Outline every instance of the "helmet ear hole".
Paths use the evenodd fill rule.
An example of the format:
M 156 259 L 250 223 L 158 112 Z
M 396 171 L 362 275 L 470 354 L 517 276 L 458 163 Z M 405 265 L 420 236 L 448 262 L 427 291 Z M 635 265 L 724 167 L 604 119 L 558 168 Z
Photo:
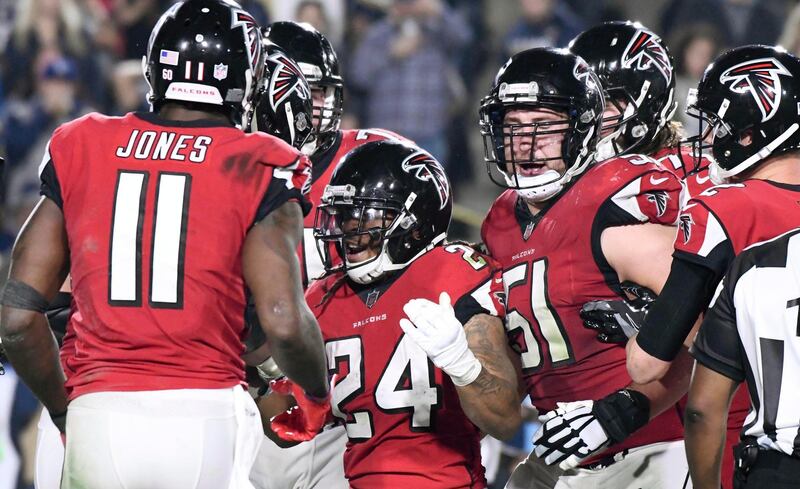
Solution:
M 753 141 L 753 132 L 752 128 L 743 131 L 740 135 L 738 142 L 739 145 L 745 147 L 749 146 Z

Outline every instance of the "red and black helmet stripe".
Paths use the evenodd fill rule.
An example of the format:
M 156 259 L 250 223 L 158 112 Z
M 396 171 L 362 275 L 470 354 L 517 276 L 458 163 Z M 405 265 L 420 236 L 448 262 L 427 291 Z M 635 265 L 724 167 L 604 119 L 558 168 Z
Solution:
M 665 79 L 667 84 L 671 82 L 673 73 L 673 69 L 667 51 L 661 43 L 661 39 L 650 32 L 643 30 L 639 30 L 632 38 L 622 55 L 622 66 L 628 68 L 635 65 L 636 69 L 646 70 L 652 66 L 656 68 Z

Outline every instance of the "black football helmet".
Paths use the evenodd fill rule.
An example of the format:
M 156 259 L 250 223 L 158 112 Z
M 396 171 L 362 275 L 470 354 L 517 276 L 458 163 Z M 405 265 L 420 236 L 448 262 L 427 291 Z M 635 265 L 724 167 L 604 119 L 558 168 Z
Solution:
M 595 147 L 598 139 L 604 103 L 600 81 L 584 60 L 564 49 L 534 48 L 516 54 L 510 58 L 497 74 L 490 92 L 482 101 L 479 113 L 488 173 L 492 181 L 501 187 L 514 188 L 526 200 L 532 202 L 544 201 L 558 194 L 571 179 L 583 172 L 594 159 Z M 525 123 L 507 123 L 505 117 L 508 112 L 518 110 L 543 110 L 550 110 L 563 115 L 563 119 L 553 121 Z M 536 138 L 551 138 L 563 135 L 560 156 L 548 158 L 535 156 Z M 562 160 L 567 168 L 562 172 L 550 169 L 534 176 L 525 176 L 524 171 L 539 168 L 551 160 Z M 515 155 L 514 146 L 530 145 L 530 152 L 522 157 Z
M 780 48 L 758 45 L 751 45 L 732 49 L 719 56 L 706 70 L 696 90 L 690 90 L 687 102 L 687 114 L 701 122 L 699 140 L 710 146 L 712 155 L 709 174 L 715 184 L 723 183 L 729 178 L 753 167 L 767 158 L 800 148 L 800 59 Z
M 312 90 L 321 89 L 324 94 L 324 102 L 322 106 L 314 106 L 314 128 L 317 146 L 324 147 L 333 142 L 340 125 L 343 108 L 343 85 L 338 58 L 329 41 L 319 32 L 308 24 L 283 21 L 273 23 L 266 29 L 265 34 L 268 39 L 282 48 L 300 67 Z
M 151 32 L 143 65 L 145 77 L 150 87 L 148 98 L 154 111 L 158 111 L 166 101 L 178 101 L 190 104 L 201 104 L 206 111 L 209 106 L 222 109 L 235 125 L 245 128 L 250 125 L 257 82 L 262 77 L 263 61 L 261 45 L 261 33 L 253 17 L 232 0 L 190 0 L 174 4 L 161 17 Z
M 611 130 L 610 134 L 603 136 L 598 144 L 598 160 L 635 151 L 650 143 L 673 116 L 676 108 L 673 60 L 665 43 L 654 33 L 638 23 L 617 21 L 601 24 L 586 30 L 570 42 L 569 49 L 587 62 L 600 79 L 603 86 L 606 103 L 615 105 L 619 111 L 619 116 L 603 118 L 603 132 Z
M 281 48 L 267 39 L 263 40 L 263 55 L 265 59 L 265 69 L 259 88 L 255 118 L 257 129 L 280 138 L 297 149 L 301 148 L 312 139 L 312 121 L 313 113 L 310 88 L 299 67 Z
M 403 269 L 418 257 L 445 239 L 452 212 L 452 198 L 449 181 L 442 166 L 428 153 L 413 145 L 397 141 L 375 141 L 361 146 L 349 152 L 336 167 L 329 184 L 325 189 L 315 215 L 314 236 L 327 273 L 344 269 L 350 279 L 357 283 L 371 283 L 388 272 Z M 354 262 L 348 261 L 348 254 L 354 254 L 376 245 L 380 246 L 379 254 L 373 258 Z

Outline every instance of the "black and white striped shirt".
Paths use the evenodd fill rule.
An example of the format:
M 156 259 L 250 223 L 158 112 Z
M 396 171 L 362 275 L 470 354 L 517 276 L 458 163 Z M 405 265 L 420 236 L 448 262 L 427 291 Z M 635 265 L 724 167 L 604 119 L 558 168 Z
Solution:
M 800 227 L 768 241 L 754 244 L 737 256 L 727 274 L 717 289 L 709 311 L 694 342 L 692 353 L 699 363 L 735 381 L 746 381 L 752 402 L 751 410 L 745 421 L 743 435 L 757 437 L 759 445 L 766 449 L 779 451 L 800 458 L 800 362 Z

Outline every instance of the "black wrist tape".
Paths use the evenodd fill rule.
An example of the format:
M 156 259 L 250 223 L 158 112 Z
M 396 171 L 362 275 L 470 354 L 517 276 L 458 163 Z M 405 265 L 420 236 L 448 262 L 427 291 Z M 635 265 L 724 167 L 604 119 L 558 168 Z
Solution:
M 650 401 L 645 395 L 635 390 L 624 389 L 595 402 L 593 408 L 593 412 L 608 436 L 612 443 L 619 443 L 648 423 L 650 415 Z

